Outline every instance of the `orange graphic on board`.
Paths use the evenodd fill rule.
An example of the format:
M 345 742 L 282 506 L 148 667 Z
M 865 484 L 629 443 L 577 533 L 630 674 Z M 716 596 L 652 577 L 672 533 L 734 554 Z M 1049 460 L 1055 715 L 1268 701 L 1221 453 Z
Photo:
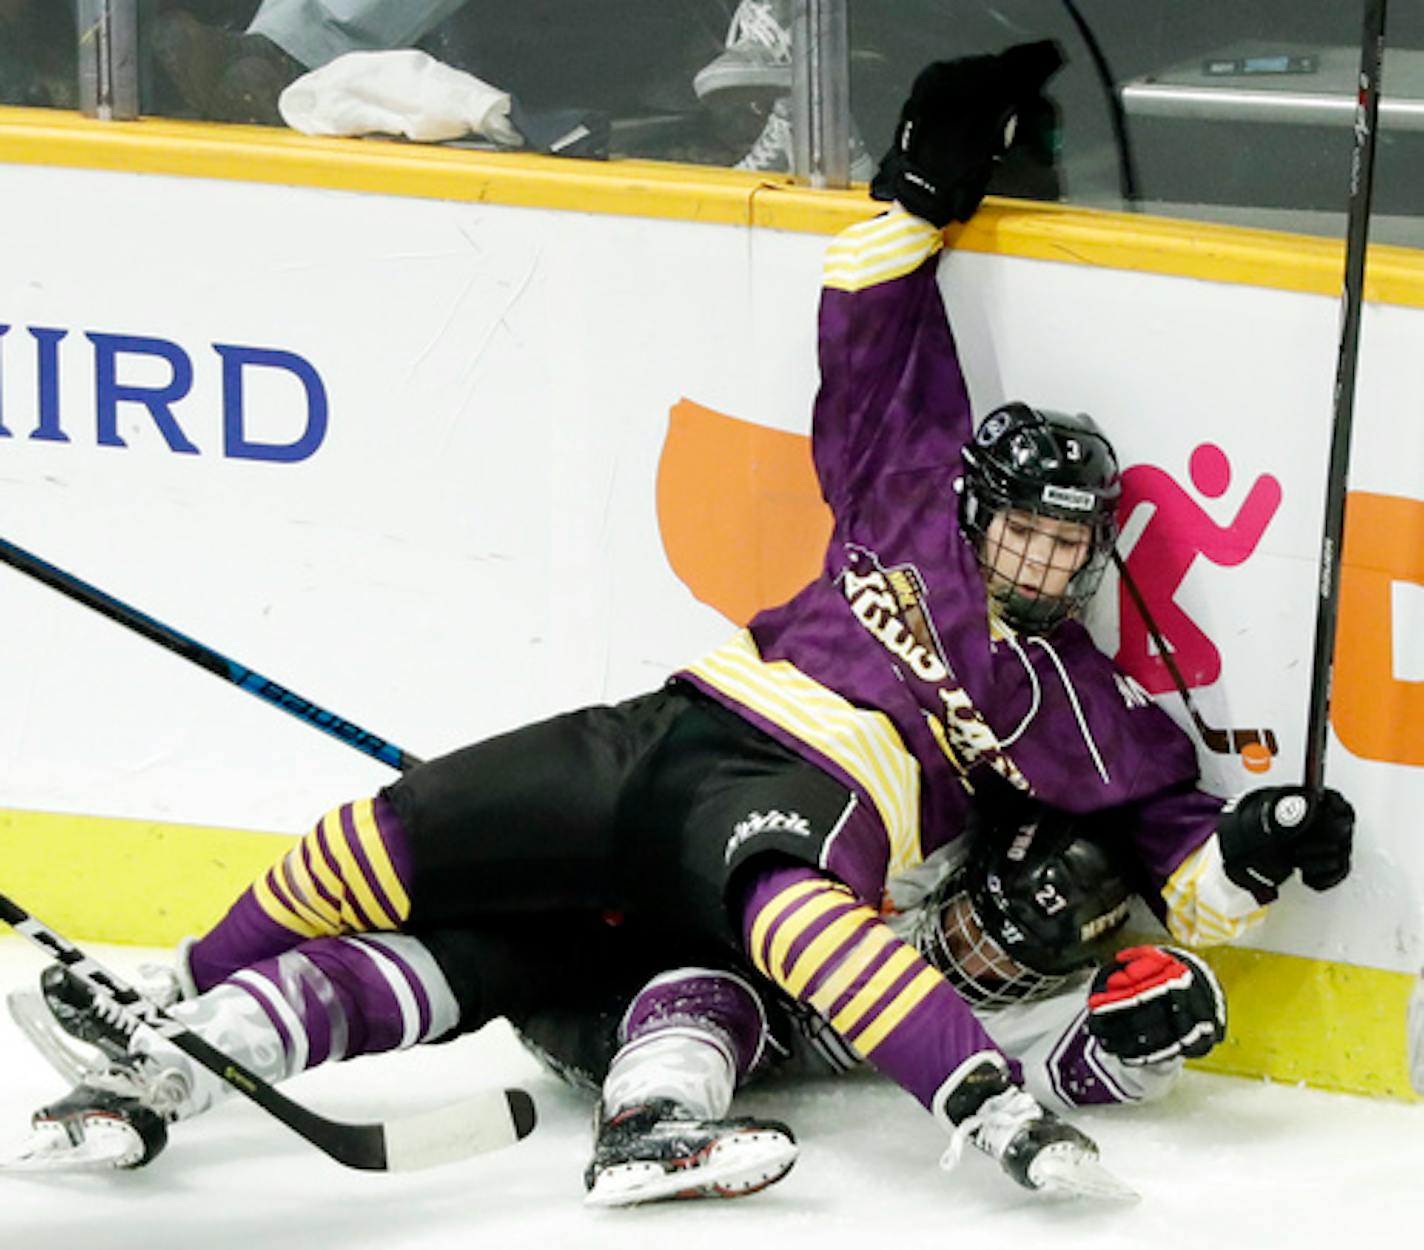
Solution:
M 811 457 L 809 437 L 740 421 L 684 398 L 672 408 L 657 477 L 657 513 L 663 543 L 671 568 L 694 596 L 741 626 L 759 611 L 786 601 L 819 573 L 832 529 L 831 511 L 822 500 Z
M 1350 491 L 1348 497 L 1341 566 L 1341 580 L 1331 720 L 1342 743 L 1354 754 L 1368 759 L 1424 767 L 1424 681 L 1402 679 L 1395 675 L 1395 583 L 1424 586 L 1424 502 L 1415 499 Z

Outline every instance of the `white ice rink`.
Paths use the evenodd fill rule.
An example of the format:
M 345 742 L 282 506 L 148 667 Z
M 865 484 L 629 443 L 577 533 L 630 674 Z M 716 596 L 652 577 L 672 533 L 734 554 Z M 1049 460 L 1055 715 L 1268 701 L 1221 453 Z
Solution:
M 936 1169 L 944 1136 L 905 1095 L 874 1075 L 749 1092 L 739 1104 L 790 1121 L 802 1142 L 802 1158 L 784 1182 L 759 1195 L 732 1202 L 677 1203 L 618 1212 L 586 1211 L 581 1200 L 590 1104 L 545 1074 L 499 1025 L 448 1046 L 355 1061 L 304 1075 L 285 1087 L 289 1094 L 331 1117 L 361 1120 L 447 1101 L 489 1085 L 522 1084 L 539 1104 L 540 1125 L 529 1139 L 503 1152 L 415 1175 L 364 1174 L 341 1168 L 241 1098 L 173 1131 L 167 1152 L 145 1171 L 99 1176 L 0 1176 L 0 1248 L 12 1250 L 476 1250 L 481 1247 L 633 1250 L 652 1245 L 670 1250 L 868 1246 L 979 1250 L 1232 1248 L 1285 1246 L 1292 1250 L 1360 1250 L 1413 1239 L 1424 1217 L 1424 1108 L 1192 1073 L 1165 1105 L 1079 1114 L 1076 1121 L 1099 1141 L 1105 1162 L 1143 1194 L 1141 1203 L 1124 1207 L 1038 1199 L 1012 1186 L 989 1161 L 973 1154 L 950 1176 Z M 6 1017 L 0 1020 L 0 1143 L 14 1139 L 33 1108 L 64 1090 Z M 0 936 L 0 990 L 29 982 L 43 964 L 40 954 L 17 938 Z M 124 975 L 147 955 L 130 949 L 95 947 L 93 952 Z

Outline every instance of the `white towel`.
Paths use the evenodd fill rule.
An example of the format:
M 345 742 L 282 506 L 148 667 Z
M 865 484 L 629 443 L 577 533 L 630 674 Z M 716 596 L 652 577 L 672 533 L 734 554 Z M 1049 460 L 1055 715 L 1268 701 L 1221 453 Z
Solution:
M 504 146 L 522 146 L 522 138 L 509 119 L 511 96 L 414 48 L 388 51 L 347 53 L 293 81 L 282 93 L 277 104 L 283 118 L 293 129 L 312 135 L 351 136 L 378 133 L 402 135 L 416 141 L 437 142 L 477 134 Z

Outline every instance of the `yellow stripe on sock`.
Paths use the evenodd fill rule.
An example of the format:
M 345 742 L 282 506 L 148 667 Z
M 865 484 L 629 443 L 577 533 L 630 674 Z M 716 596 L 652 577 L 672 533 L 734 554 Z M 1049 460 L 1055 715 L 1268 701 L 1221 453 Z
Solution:
M 320 827 L 326 822 L 324 818 L 315 829 L 308 833 L 302 843 L 310 852 L 310 857 L 315 877 L 337 901 L 343 927 L 349 931 L 359 931 L 364 927 L 348 896 L 348 892 L 337 866 L 333 864 L 324 851 L 319 838 Z
M 293 912 L 274 894 L 267 880 L 267 875 L 263 874 L 255 880 L 251 887 L 253 897 L 266 915 L 280 926 L 303 937 L 317 937 L 323 935 Z
M 321 822 L 329 845 L 336 859 L 342 880 L 373 928 L 391 930 L 398 928 L 398 921 L 390 917 L 376 898 L 358 862 L 341 826 L 341 809 L 336 809 L 324 816 Z M 367 926 L 357 921 L 356 927 L 361 930 Z
M 409 897 L 398 876 L 375 818 L 373 800 L 366 799 L 352 805 L 354 827 L 377 881 L 396 914 L 397 922 L 402 922 L 409 917 L 411 909 Z
M 339 911 L 318 890 L 308 870 L 302 852 L 304 844 L 299 844 L 288 853 L 283 862 L 288 890 L 293 893 L 295 902 L 304 904 L 302 910 L 312 922 L 330 933 L 338 933 L 343 927 Z M 295 897 L 297 891 L 302 895 L 300 899 Z

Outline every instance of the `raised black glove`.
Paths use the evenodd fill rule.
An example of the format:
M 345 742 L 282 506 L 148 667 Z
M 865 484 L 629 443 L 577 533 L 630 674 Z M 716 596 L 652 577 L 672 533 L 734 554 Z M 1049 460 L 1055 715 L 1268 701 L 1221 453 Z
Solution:
M 1298 868 L 1306 885 L 1320 892 L 1341 882 L 1349 872 L 1355 816 L 1352 806 L 1332 788 L 1317 792 L 1300 786 L 1266 787 L 1249 793 L 1221 814 L 1217 830 L 1226 876 L 1265 905 L 1277 898 L 1279 886 Z
M 1206 963 L 1183 950 L 1171 947 L 1142 946 L 1124 949 L 1096 972 L 1089 997 L 1088 1028 L 1104 1049 L 1128 1065 L 1143 1065 L 1183 1057 L 1202 1057 L 1226 1036 L 1226 1003 L 1220 984 Z
M 1013 123 L 1022 109 L 1040 118 L 1048 107 L 1040 97 L 1041 88 L 1063 63 L 1062 51 L 1054 41 L 1042 41 L 1014 46 L 1001 53 L 931 63 L 918 76 L 902 109 L 894 140 L 871 185 L 871 196 L 884 200 L 898 200 L 907 210 L 937 226 L 970 219 L 984 196 L 996 159 L 1003 155 L 1013 138 Z

